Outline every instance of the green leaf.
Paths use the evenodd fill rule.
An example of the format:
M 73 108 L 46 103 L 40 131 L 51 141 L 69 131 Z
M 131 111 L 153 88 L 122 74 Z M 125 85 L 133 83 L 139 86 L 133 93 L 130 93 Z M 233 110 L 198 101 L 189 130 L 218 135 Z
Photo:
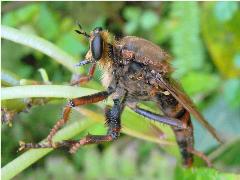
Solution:
M 138 23 L 134 21 L 131 21 L 127 23 L 126 24 L 124 28 L 125 33 L 128 34 L 132 34 L 136 31 L 138 27 Z
M 24 45 L 27 46 L 31 47 L 38 50 L 47 55 L 53 58 L 53 59 L 67 67 L 70 71 L 75 72 L 76 69 L 74 67 L 76 60 L 65 52 L 60 49 L 53 44 L 46 40 L 41 38 L 34 35 L 32 35 L 26 32 L 23 32 L 14 28 L 2 25 L 1 28 L 1 37 Z
M 234 57 L 234 65 L 238 68 L 240 69 L 240 52 L 237 52 Z
M 220 81 L 219 77 L 215 74 L 206 73 L 196 72 L 190 72 L 188 73 L 182 77 L 181 82 L 188 95 L 195 95 L 200 93 L 202 94 L 206 94 L 212 91 L 217 89 L 219 86 Z
M 40 12 L 37 21 L 37 26 L 41 33 L 43 37 L 49 40 L 54 39 L 58 36 L 59 30 L 59 26 L 58 22 L 55 18 L 53 14 L 47 6 L 46 4 L 41 4 L 40 7 Z
M 85 168 L 84 175 L 84 179 L 97 179 L 101 174 L 102 173 L 101 166 L 99 167 L 100 163 L 101 165 L 100 154 L 97 153 L 96 149 L 90 148 L 92 149 L 89 149 L 88 153 L 85 154 L 84 159 Z
M 239 66 L 236 66 L 236 59 L 240 51 L 240 33 L 239 28 L 237 25 L 240 21 L 240 11 L 236 11 L 234 17 L 227 21 L 223 22 L 219 22 L 215 17 L 214 12 L 218 2 L 212 2 L 210 3 L 205 3 L 202 7 L 201 19 L 202 29 L 204 40 L 206 44 L 212 59 L 214 63 L 218 69 L 224 76 L 228 78 L 233 77 L 238 77 L 240 74 L 240 70 Z M 225 2 L 228 3 L 233 3 L 231 2 Z
M 140 20 L 141 13 L 141 9 L 138 7 L 132 7 L 134 6 L 130 7 L 132 6 L 129 7 L 124 9 L 123 14 L 124 18 L 128 19 L 127 20 L 127 22 L 124 27 L 124 30 L 126 34 L 132 34 L 137 30 Z
M 229 105 L 230 106 L 234 108 L 234 107 L 237 108 L 235 107 L 240 107 L 240 80 L 238 79 L 231 79 L 227 81 L 226 80 L 224 87 L 224 97 L 227 101 Z
M 240 130 L 239 132 L 240 126 L 240 112 L 238 107 L 234 108 L 230 107 L 226 101 L 224 97 L 222 92 L 218 92 L 220 93 L 216 95 L 216 97 L 206 109 L 204 109 L 203 114 L 210 124 L 212 124 L 214 127 L 225 140 L 227 142 L 240 137 Z M 200 126 L 196 125 L 196 121 L 193 121 L 194 127 L 195 133 L 194 131 L 195 139 L 195 148 L 198 150 L 202 151 L 206 151 L 212 148 L 218 147 L 218 144 L 214 138 L 210 136 L 210 134 L 205 129 Z M 203 137 L 204 134 L 204 139 Z
M 2 60 L 1 62 L 2 68 L 11 72 L 13 72 L 20 77 L 28 77 L 32 74 L 33 70 L 33 68 L 32 67 L 22 63 L 20 60 L 23 57 L 29 54 L 31 50 L 27 47 L 16 44 L 10 41 L 2 40 L 2 52 L 1 56 Z M 12 49 L 14 49 L 14 53 L 12 53 Z M 16 68 L 17 67 L 19 68 Z
M 118 163 L 119 161 L 119 156 L 117 151 L 116 146 L 111 146 L 107 148 L 102 155 L 102 161 L 101 163 L 103 167 L 103 171 L 106 177 L 108 177 L 114 179 L 114 178 L 119 171 Z M 109 168 L 110 167 L 112 168 Z
M 129 21 L 138 21 L 141 14 L 141 9 L 138 7 L 131 6 L 126 8 L 125 8 L 123 12 L 123 14 L 124 18 L 125 18 Z
M 174 66 L 177 67 L 176 74 L 177 77 L 184 75 L 187 71 L 199 69 L 203 68 L 205 58 L 204 53 L 203 46 L 202 42 L 200 38 L 200 12 L 199 7 L 197 2 L 173 2 L 171 10 L 171 17 L 173 25 L 171 40 L 172 48 L 175 59 L 173 63 Z
M 67 159 L 62 157 L 54 157 L 56 158 L 51 158 L 47 159 L 46 164 L 46 170 L 49 175 L 49 176 L 54 177 L 57 179 L 64 179 L 73 180 L 77 178 L 77 173 L 76 173 L 74 165 Z
M 238 177 L 237 175 L 225 173 L 221 173 L 214 169 L 202 168 L 185 169 L 181 168 L 177 168 L 176 171 L 175 179 L 204 179 L 208 180 L 215 179 L 234 180 Z
M 219 22 L 225 22 L 231 19 L 235 13 L 238 9 L 238 3 L 236 2 L 229 2 L 225 1 L 227 2 L 216 2 L 215 9 L 214 7 L 214 12 L 215 16 Z
M 58 41 L 57 40 L 57 45 L 64 50 L 70 54 L 75 57 L 79 57 L 79 55 L 87 52 L 87 48 L 89 47 L 84 46 L 76 37 L 73 33 L 69 34 L 69 33 L 65 34 L 62 34 Z
M 172 31 L 173 30 L 172 25 L 169 21 L 165 19 L 161 19 L 157 25 L 151 30 L 154 31 L 150 34 L 149 34 L 151 38 L 152 41 L 158 44 L 160 44 L 166 41 L 171 37 Z
M 10 26 L 16 26 L 23 23 L 27 23 L 33 19 L 39 13 L 39 9 L 40 9 L 38 4 L 36 4 L 32 3 L 32 4 L 27 5 L 15 11 L 10 12 L 3 15 L 2 24 Z
M 37 149 L 33 150 L 29 150 L 18 157 L 6 165 L 0 170 L 2 171 L 1 178 L 4 179 L 10 179 L 12 178 L 28 167 L 35 162 L 46 155 L 52 151 L 54 150 L 52 149 Z M 59 131 L 54 137 L 54 141 L 59 141 L 69 139 L 75 136 L 85 129 L 93 125 L 93 122 L 88 120 L 84 120 L 86 121 L 77 121 Z
M 137 175 L 136 170 L 137 172 L 137 170 L 136 166 L 137 167 L 136 155 L 137 154 L 130 152 L 134 150 L 133 147 L 129 146 L 131 147 L 126 147 L 122 153 L 122 158 L 120 158 L 118 162 L 120 166 L 118 170 L 120 171 L 118 172 L 124 176 L 124 177 L 128 178 L 133 177 Z
M 153 11 L 147 10 L 148 11 L 144 11 L 144 12 L 141 16 L 140 20 L 140 24 L 143 29 L 148 30 L 152 28 L 156 25 L 158 24 L 159 20 L 159 18 L 157 14 Z

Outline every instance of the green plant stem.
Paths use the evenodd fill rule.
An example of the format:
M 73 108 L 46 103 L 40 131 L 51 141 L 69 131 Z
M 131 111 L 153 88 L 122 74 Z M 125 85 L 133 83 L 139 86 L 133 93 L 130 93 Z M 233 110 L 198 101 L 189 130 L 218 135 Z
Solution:
M 1 88 L 1 98 L 6 100 L 7 99 L 25 98 L 30 97 L 55 97 L 68 98 L 72 98 L 80 96 L 88 95 L 91 93 L 97 92 L 96 90 L 85 88 L 67 86 L 55 85 L 29 85 L 25 86 L 17 86 L 11 87 Z M 47 154 L 53 150 L 51 149 L 38 149 L 36 150 L 30 150 L 18 157 L 2 168 L 2 179 L 10 179 L 25 169 L 39 159 Z M 78 121 L 61 130 L 54 138 L 55 141 L 58 141 L 71 138 L 80 133 L 80 132 L 94 124 L 94 121 L 89 120 L 87 121 Z
M 236 138 L 231 140 L 228 142 L 227 142 L 214 151 L 210 154 L 208 156 L 211 161 L 213 161 L 217 159 L 217 158 L 221 156 L 222 153 L 223 155 L 224 151 L 225 151 L 235 144 L 239 144 L 240 140 L 239 136 L 238 138 L 237 136 Z
M 28 85 L 24 86 L 18 86 L 2 88 L 1 91 L 1 96 L 3 100 L 15 99 L 19 98 L 40 97 L 73 98 L 91 94 L 97 92 L 96 90 L 85 88 L 76 87 L 59 85 Z M 123 132 L 139 138 L 162 144 L 168 145 L 173 144 L 167 140 L 172 139 L 167 129 L 171 129 L 166 127 L 160 129 L 165 133 L 170 137 L 167 139 L 163 139 L 159 138 L 159 134 L 151 128 L 150 123 L 155 126 L 154 123 L 149 122 L 145 121 L 143 117 L 139 117 L 138 121 L 134 121 L 135 113 L 131 112 L 130 110 L 126 109 L 122 116 L 123 118 Z M 8 179 L 13 177 L 32 164 L 45 155 L 51 151 L 51 149 L 42 149 L 40 150 L 32 150 L 25 153 L 5 166 L 2 170 L 3 174 L 3 179 Z M 94 123 L 96 122 L 94 120 L 102 120 L 105 118 L 100 116 L 96 113 L 91 112 L 86 109 L 80 108 L 80 112 L 87 117 L 89 117 L 89 122 Z M 55 139 L 58 140 L 70 138 L 81 131 L 76 132 L 77 130 L 70 130 L 59 139 Z M 76 128 L 85 129 L 82 126 L 74 125 Z M 138 125 L 138 124 L 142 124 L 139 128 L 135 129 Z M 72 131 L 75 133 L 71 136 Z M 23 165 L 20 163 L 24 162 Z
M 7 180 L 12 178 L 21 172 L 35 162 L 44 156 L 52 151 L 53 149 L 48 148 L 46 149 L 35 149 L 29 150 L 18 157 L 6 165 L 1 169 L 2 173 L 1 177 L 3 180 Z M 71 138 L 79 134 L 79 133 L 93 125 L 96 122 L 86 119 L 81 121 L 76 121 L 68 126 L 59 131 L 54 137 L 53 140 L 56 141 L 66 140 Z
M 86 88 L 58 85 L 27 85 L 25 86 L 18 86 L 2 88 L 1 91 L 1 96 L 2 100 L 16 99 L 21 98 L 38 97 L 42 97 L 69 98 L 74 98 L 92 94 L 98 92 L 95 90 Z M 146 139 L 150 141 L 156 142 L 162 144 L 173 144 L 155 137 L 152 133 L 151 137 L 148 132 L 145 137 L 144 134 L 131 131 L 131 128 L 126 126 L 124 130 L 126 133 L 136 137 L 140 137 L 141 135 L 139 134 L 142 134 L 142 139 Z M 93 113 L 90 113 L 86 110 L 80 109 L 79 111 L 89 117 L 92 117 L 93 119 L 101 119 L 100 117 L 95 114 L 94 118 L 93 117 Z M 125 118 L 130 117 L 134 119 L 134 113 L 132 114 L 130 110 L 126 109 L 126 113 L 123 114 L 123 118 Z M 143 122 L 141 123 L 145 123 L 149 124 L 147 122 Z M 165 133 L 169 134 L 169 131 Z M 130 120 L 127 121 L 130 122 Z M 163 129 L 165 128 L 160 128 Z
M 73 98 L 91 94 L 97 92 L 96 90 L 87 88 L 58 85 L 27 85 L 25 86 L 17 86 L 11 87 L 1 88 L 1 98 L 2 100 L 13 99 L 21 98 L 36 97 L 47 97 L 66 98 Z
M 72 72 L 76 72 L 76 69 L 74 68 L 77 61 L 71 56 L 50 42 L 44 39 L 28 33 L 20 31 L 20 30 L 10 27 L 3 25 L 1 25 L 1 37 L 15 42 L 20 44 L 25 45 L 40 51 L 41 52 L 49 56 L 55 60 L 59 63 L 63 65 Z
M 1 68 L 1 85 L 4 86 L 15 86 L 19 85 L 19 77 L 15 74 L 7 70 Z

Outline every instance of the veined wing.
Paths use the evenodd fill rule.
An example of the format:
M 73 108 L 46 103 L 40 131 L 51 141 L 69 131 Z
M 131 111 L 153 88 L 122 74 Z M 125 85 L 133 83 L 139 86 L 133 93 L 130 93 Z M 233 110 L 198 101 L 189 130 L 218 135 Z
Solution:
M 162 77 L 160 77 L 158 78 L 162 86 L 168 90 L 171 95 L 180 103 L 200 122 L 212 135 L 218 142 L 222 143 L 224 142 L 223 140 L 217 132 L 214 127 L 211 126 L 205 119 L 202 115 L 197 109 L 194 105 L 192 101 L 181 89 L 179 85 L 175 81 L 171 80 L 171 82 L 170 82 Z

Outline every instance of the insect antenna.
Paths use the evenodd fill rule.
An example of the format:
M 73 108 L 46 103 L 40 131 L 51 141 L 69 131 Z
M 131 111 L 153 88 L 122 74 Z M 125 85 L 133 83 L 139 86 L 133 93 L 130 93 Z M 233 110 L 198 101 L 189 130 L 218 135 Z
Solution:
M 79 28 L 79 30 L 75 30 L 76 33 L 77 31 L 77 33 L 82 35 L 86 37 L 86 38 L 90 38 L 90 35 L 85 32 L 82 28 L 82 27 L 78 21 L 77 24 Z

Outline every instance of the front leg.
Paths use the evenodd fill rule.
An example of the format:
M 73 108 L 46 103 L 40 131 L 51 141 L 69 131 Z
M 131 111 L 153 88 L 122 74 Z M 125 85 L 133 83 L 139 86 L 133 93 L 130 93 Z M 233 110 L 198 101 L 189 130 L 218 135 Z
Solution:
M 64 106 L 62 118 L 59 120 L 57 122 L 51 130 L 48 136 L 47 137 L 47 144 L 39 143 L 36 144 L 32 143 L 28 143 L 20 142 L 20 146 L 19 151 L 24 150 L 22 149 L 41 148 L 47 148 L 57 146 L 59 145 L 51 142 L 53 137 L 64 124 L 69 120 L 69 116 L 72 109 L 73 108 L 77 106 L 81 106 L 82 105 L 95 103 L 101 101 L 105 99 L 111 94 L 113 90 L 109 90 L 107 91 L 99 92 L 95 94 L 87 96 L 79 97 L 80 98 L 75 98 L 69 101 L 65 107 Z
M 121 127 L 120 117 L 123 109 L 123 106 L 119 99 L 115 100 L 114 101 L 114 105 L 111 110 L 109 107 L 107 107 L 105 112 L 106 120 L 106 124 L 108 127 L 108 131 L 106 135 L 88 135 L 84 138 L 76 142 L 70 144 L 70 153 L 74 153 L 82 146 L 88 144 L 97 144 L 105 142 L 109 142 L 115 140 L 119 137 L 120 133 Z
M 93 63 L 89 70 L 89 71 L 88 75 L 84 75 L 75 79 L 74 78 L 71 82 L 72 87 L 74 85 L 82 85 L 90 81 L 93 77 L 96 67 L 96 63 Z
M 80 140 L 68 140 L 59 142 L 55 142 L 53 146 L 53 144 L 37 144 L 27 143 L 29 144 L 22 143 L 22 146 L 24 146 L 24 149 L 37 148 L 58 148 L 65 147 L 70 148 L 70 153 L 74 153 L 82 146 L 89 144 L 97 144 L 105 142 L 107 142 L 115 140 L 119 137 L 121 128 L 120 119 L 121 113 L 123 109 L 123 107 L 122 103 L 118 100 L 114 100 L 114 105 L 112 109 L 108 108 L 107 107 L 105 112 L 106 120 L 106 124 L 108 127 L 108 131 L 106 135 L 91 135 L 89 134 L 85 137 Z

